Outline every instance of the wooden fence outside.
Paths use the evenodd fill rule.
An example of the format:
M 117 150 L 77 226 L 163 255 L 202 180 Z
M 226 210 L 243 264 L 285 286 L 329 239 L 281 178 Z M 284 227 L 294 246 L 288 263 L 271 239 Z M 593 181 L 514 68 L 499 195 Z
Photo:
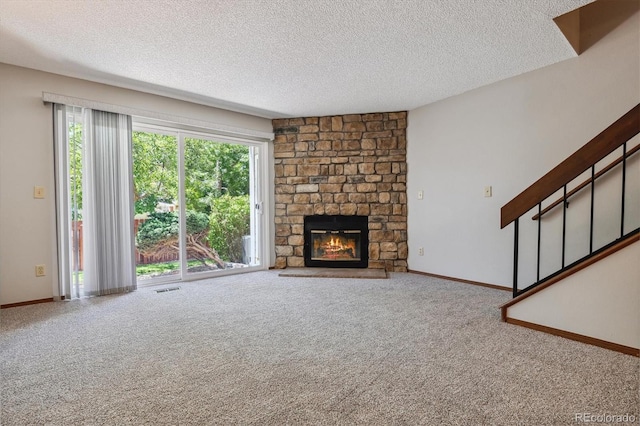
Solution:
M 73 241 L 77 241 L 78 247 L 79 247 L 77 256 L 73 256 L 73 266 L 75 271 L 78 266 L 77 270 L 83 270 L 84 265 L 83 250 L 83 221 L 72 221 L 72 234 L 75 234 Z M 156 255 L 144 255 L 136 249 L 135 251 L 136 265 L 142 265 L 175 261 L 179 260 L 179 252 L 165 254 L 160 256 Z M 148 219 L 134 219 L 134 235 L 137 235 L 139 226 Z

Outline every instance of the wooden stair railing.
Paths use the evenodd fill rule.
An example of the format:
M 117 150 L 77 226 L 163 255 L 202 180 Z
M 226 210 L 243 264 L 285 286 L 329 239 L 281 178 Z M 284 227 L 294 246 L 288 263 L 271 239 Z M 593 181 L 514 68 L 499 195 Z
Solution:
M 640 104 L 638 104 L 586 144 L 501 208 L 501 229 L 514 222 L 514 257 L 513 280 L 513 296 L 516 297 L 565 272 L 576 265 L 565 265 L 566 224 L 566 209 L 563 207 L 562 230 L 562 255 L 561 268 L 554 273 L 541 279 L 540 274 L 541 245 L 540 240 L 542 221 L 538 220 L 537 264 L 536 281 L 521 291 L 518 286 L 519 219 L 534 207 L 538 206 L 538 212 L 532 219 L 540 219 L 542 215 L 560 204 L 566 206 L 568 198 L 591 184 L 591 218 L 589 234 L 589 254 L 579 261 L 585 261 L 597 254 L 598 250 L 594 250 L 593 234 L 594 181 L 613 169 L 622 162 L 622 204 L 620 222 L 620 236 L 610 244 L 639 232 L 640 228 L 625 233 L 625 188 L 626 162 L 628 158 L 639 150 L 638 145 L 627 151 L 627 142 L 640 133 Z M 622 145 L 623 155 L 596 173 L 595 165 Z M 583 173 L 591 168 L 591 177 L 567 193 L 567 185 Z M 542 210 L 542 202 L 561 189 L 563 189 L 563 197 Z
M 501 208 L 501 228 L 505 227 L 550 196 L 629 140 L 640 132 L 640 103 L 628 112 L 585 145 Z
M 624 161 L 625 156 L 621 156 L 599 171 L 600 172 L 595 173 L 593 177 L 586 180 L 566 194 L 567 199 L 579 192 L 597 179 L 605 174 L 616 166 Z M 542 210 L 539 214 L 535 214 L 532 218 L 532 220 L 537 220 L 544 215 L 565 201 L 563 197 L 558 199 Z M 627 152 L 626 157 L 628 158 L 640 150 L 640 144 L 632 148 Z M 565 202 L 568 206 L 568 201 Z

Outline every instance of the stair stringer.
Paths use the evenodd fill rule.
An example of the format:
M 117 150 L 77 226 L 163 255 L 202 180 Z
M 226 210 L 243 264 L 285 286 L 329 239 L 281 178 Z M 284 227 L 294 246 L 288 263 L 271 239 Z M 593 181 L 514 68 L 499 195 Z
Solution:
M 508 307 L 503 314 L 506 321 L 561 335 L 565 332 L 567 337 L 607 347 L 606 343 L 624 347 L 623 352 L 635 354 L 640 353 L 640 243 L 636 241 L 620 250 L 527 297 Z M 587 339 L 580 339 L 575 337 L 583 336 Z

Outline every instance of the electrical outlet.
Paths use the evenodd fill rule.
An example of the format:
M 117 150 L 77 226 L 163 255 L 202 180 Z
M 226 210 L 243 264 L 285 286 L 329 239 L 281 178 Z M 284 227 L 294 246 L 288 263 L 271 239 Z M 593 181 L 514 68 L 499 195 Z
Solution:
M 41 277 L 46 275 L 45 272 L 45 265 L 43 264 L 39 265 L 36 265 L 35 267 L 35 271 L 36 277 Z
M 419 190 L 417 196 L 418 200 L 423 200 L 424 198 L 424 192 L 423 190 Z
M 492 186 L 485 186 L 484 189 L 484 197 L 492 197 Z
M 420 256 L 424 256 L 424 249 L 423 247 L 419 247 L 418 250 L 418 255 Z

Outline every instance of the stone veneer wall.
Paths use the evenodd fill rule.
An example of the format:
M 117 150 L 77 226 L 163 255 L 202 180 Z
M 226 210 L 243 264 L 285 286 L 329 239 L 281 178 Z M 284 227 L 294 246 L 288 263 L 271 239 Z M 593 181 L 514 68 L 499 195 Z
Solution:
M 320 214 L 365 215 L 369 216 L 369 267 L 406 273 L 408 248 L 407 244 L 406 147 L 407 112 L 399 112 L 282 119 L 273 119 L 275 164 L 275 228 L 276 268 L 303 267 L 303 221 L 305 215 Z

